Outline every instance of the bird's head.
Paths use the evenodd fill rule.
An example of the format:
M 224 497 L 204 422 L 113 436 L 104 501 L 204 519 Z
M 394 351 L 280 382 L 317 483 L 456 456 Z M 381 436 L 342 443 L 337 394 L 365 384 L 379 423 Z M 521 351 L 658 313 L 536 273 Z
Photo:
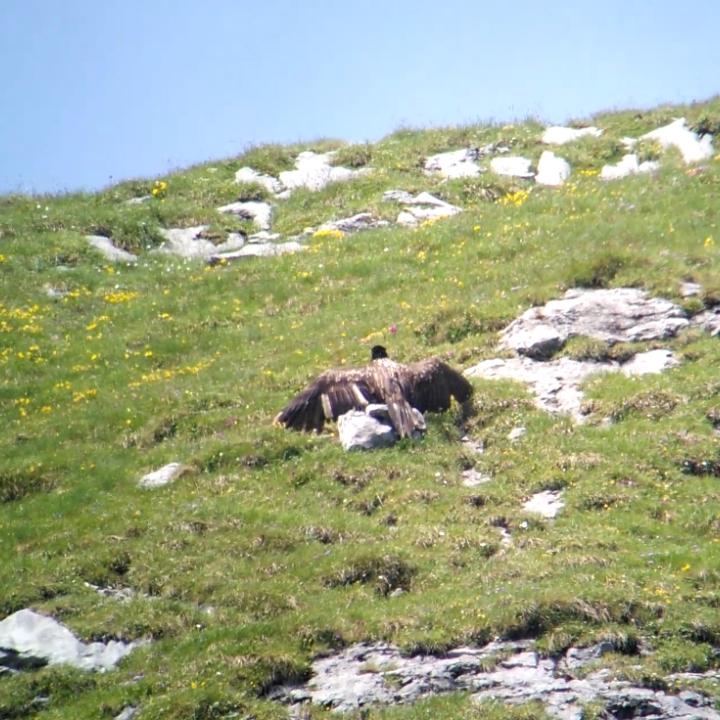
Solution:
M 374 345 L 371 351 L 371 359 L 374 360 L 388 357 L 387 352 L 385 347 L 380 345 Z

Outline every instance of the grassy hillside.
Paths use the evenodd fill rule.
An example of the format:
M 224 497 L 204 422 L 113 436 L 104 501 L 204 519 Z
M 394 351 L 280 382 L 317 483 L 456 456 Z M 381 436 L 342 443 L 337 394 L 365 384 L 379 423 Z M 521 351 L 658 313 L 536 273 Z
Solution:
M 562 188 L 544 188 L 492 176 L 443 182 L 422 174 L 427 154 L 500 141 L 536 161 L 542 151 L 538 123 L 400 131 L 369 147 L 323 142 L 293 147 L 259 146 L 243 156 L 179 171 L 145 204 L 125 203 L 152 190 L 154 179 L 123 183 L 95 194 L 0 199 L 0 618 L 26 606 L 58 618 L 84 640 L 153 638 L 106 675 L 52 667 L 0 679 L 0 718 L 112 718 L 130 704 L 141 708 L 138 718 L 284 717 L 285 709 L 263 699 L 263 691 L 279 680 L 305 677 L 312 655 L 362 639 L 389 639 L 409 651 L 483 642 L 494 636 L 535 637 L 548 652 L 601 638 L 612 638 L 619 652 L 607 664 L 650 685 L 670 672 L 720 666 L 720 481 L 716 472 L 688 474 L 686 461 L 719 461 L 720 388 L 718 340 L 691 329 L 669 343 L 683 361 L 676 370 L 639 379 L 602 375 L 587 388 L 598 417 L 616 417 L 613 425 L 575 424 L 537 409 L 522 385 L 475 380 L 477 414 L 463 430 L 457 411 L 430 417 L 427 437 L 373 453 L 346 454 L 331 434 L 311 437 L 271 427 L 272 417 L 303 384 L 324 368 L 366 363 L 371 345 L 380 340 L 402 362 L 440 353 L 460 368 L 496 355 L 497 332 L 525 309 L 578 286 L 641 286 L 694 312 L 720 302 L 719 156 L 692 172 L 669 150 L 658 173 L 604 184 L 597 176 L 601 166 L 622 156 L 621 136 L 637 136 L 684 114 L 692 127 L 720 130 L 720 102 L 600 115 L 590 120 L 607 132 L 556 150 L 574 166 L 571 181 Z M 385 189 L 427 190 L 465 209 L 460 215 L 412 230 L 395 226 L 354 235 L 313 237 L 306 253 L 213 266 L 150 253 L 161 241 L 158 228 L 208 224 L 218 241 L 247 224 L 214 209 L 240 198 L 268 197 L 262 186 L 237 186 L 233 173 L 244 164 L 275 175 L 307 149 L 339 148 L 338 164 L 372 168 L 361 178 L 316 192 L 301 190 L 276 205 L 274 229 L 286 235 L 364 210 L 394 220 L 398 206 L 381 200 Z M 469 717 L 474 712 L 462 696 L 389 711 L 370 710 L 368 717 Z M 552 522 L 518 510 L 533 491 L 564 488 L 567 508 Z M 86 233 L 103 233 L 141 257 L 136 267 L 108 263 L 83 240 Z M 173 460 L 187 469 L 171 486 L 151 491 L 137 487 L 140 476 Z M 461 471 L 473 464 L 494 479 L 479 490 L 462 487 Z M 91 585 L 134 590 L 130 601 L 101 596 Z M 458 440 L 465 431 L 487 449 L 475 459 Z M 699 298 L 682 299 L 679 284 L 692 279 L 704 287 Z M 564 351 L 577 356 L 607 351 L 579 341 Z M 506 434 L 520 424 L 528 429 L 521 442 L 511 443 Z M 516 541 L 502 546 L 498 526 L 508 526 Z M 639 644 L 654 652 L 638 657 Z

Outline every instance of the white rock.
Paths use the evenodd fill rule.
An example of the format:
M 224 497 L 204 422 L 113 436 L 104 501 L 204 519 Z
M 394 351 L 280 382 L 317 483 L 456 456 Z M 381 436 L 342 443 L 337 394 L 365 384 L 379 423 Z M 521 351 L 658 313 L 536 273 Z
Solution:
M 675 146 L 681 153 L 686 164 L 693 163 L 708 159 L 713 155 L 712 135 L 699 136 L 688 128 L 685 118 L 680 118 L 667 125 L 645 134 L 640 139 L 654 140 L 660 143 L 663 148 Z
M 457 207 L 438 198 L 426 192 L 422 192 L 415 196 L 401 190 L 394 190 L 385 192 L 383 199 L 387 201 L 395 201 L 405 206 L 405 210 L 401 211 L 396 220 L 397 224 L 414 227 L 424 222 L 446 218 L 461 212 L 461 208 Z
M 279 181 L 290 191 L 303 187 L 315 191 L 322 189 L 330 183 L 335 182 L 346 181 L 363 174 L 366 170 L 355 170 L 331 165 L 331 160 L 335 153 L 331 152 L 320 154 L 310 151 L 306 151 L 299 154 L 296 160 L 296 169 L 279 173 Z
M 477 153 L 470 148 L 437 154 L 429 157 L 425 160 L 425 168 L 426 172 L 437 173 L 446 178 L 450 179 L 470 177 L 475 177 L 481 174 L 482 170 L 476 163 Z
M 258 201 L 242 201 L 228 204 L 217 208 L 218 212 L 237 215 L 241 218 L 252 220 L 262 230 L 269 230 L 271 221 L 272 211 L 271 205 L 267 203 Z
M 87 235 L 86 238 L 91 246 L 98 250 L 106 259 L 112 262 L 118 262 L 133 263 L 137 262 L 137 256 L 120 248 L 117 248 L 108 237 L 97 235 Z
M 552 413 L 566 413 L 571 415 L 576 422 L 585 420 L 580 411 L 584 397 L 580 387 L 587 378 L 597 373 L 611 371 L 618 368 L 608 363 L 579 362 L 565 357 L 548 362 L 536 361 L 526 357 L 505 359 L 493 359 L 484 361 L 466 370 L 465 376 L 499 380 L 514 380 L 529 386 L 535 397 L 535 403 L 539 408 Z
M 604 165 L 600 174 L 600 178 L 604 180 L 610 180 L 623 178 L 631 175 L 647 173 L 656 171 L 660 166 L 659 162 L 651 161 L 647 161 L 640 163 L 636 154 L 632 153 L 625 155 L 619 162 L 614 165 Z
M 36 658 L 49 664 L 69 664 L 80 669 L 105 671 L 115 666 L 119 660 L 144 642 L 125 643 L 120 641 L 98 642 L 87 644 L 80 641 L 68 628 L 51 618 L 28 609 L 23 609 L 12 614 L 0 622 L 0 665 L 2 665 L 2 649 L 12 650 L 27 659 Z
M 544 491 L 534 495 L 527 501 L 523 505 L 524 510 L 541 515 L 543 517 L 550 519 L 555 517 L 564 506 L 564 502 L 561 498 L 562 493 L 558 491 Z
M 278 179 L 271 176 L 262 174 L 249 167 L 243 167 L 238 170 L 235 175 L 235 182 L 240 183 L 256 183 L 262 185 L 270 192 L 276 195 L 283 192 L 286 188 Z
M 557 156 L 551 151 L 544 151 L 541 156 L 538 165 L 538 171 L 535 180 L 537 184 L 552 186 L 558 186 L 563 185 L 571 173 L 571 168 L 569 163 L 564 159 Z
M 173 462 L 143 476 L 139 481 L 140 487 L 147 488 L 157 488 L 168 484 L 172 482 L 183 473 L 185 466 L 181 463 L 177 462 Z
M 639 376 L 649 374 L 656 374 L 668 369 L 676 366 L 680 364 L 673 352 L 668 349 L 657 349 L 637 354 L 619 368 L 624 375 L 631 376 Z
M 526 433 L 527 431 L 525 427 L 520 426 L 512 429 L 508 434 L 508 438 L 511 442 L 515 442 L 522 438 Z
M 490 163 L 491 170 L 499 175 L 526 178 L 532 178 L 534 174 L 531 169 L 531 160 L 523 157 L 515 156 L 509 156 L 500 158 L 493 158 Z
M 530 308 L 501 332 L 500 346 L 533 357 L 541 359 L 572 336 L 586 336 L 609 342 L 630 342 L 668 338 L 674 336 L 689 323 L 682 308 L 664 299 L 649 297 L 647 292 L 636 288 L 615 288 L 597 290 L 575 289 L 568 290 L 562 299 L 550 301 L 543 306 Z
M 699 327 L 713 336 L 720 335 L 720 307 L 715 307 L 702 312 L 692 318 L 692 324 Z
M 209 227 L 205 225 L 183 228 L 159 229 L 166 241 L 156 251 L 188 258 L 206 258 L 217 250 L 211 241 L 198 236 Z
M 603 130 L 596 127 L 576 128 L 557 126 L 551 126 L 546 128 L 542 136 L 541 141 L 546 144 L 562 145 L 586 136 L 598 137 L 603 134 Z
M 390 446 L 396 441 L 397 436 L 391 425 L 361 411 L 353 410 L 339 417 L 337 422 L 340 441 L 346 451 L 358 449 L 370 450 Z
M 214 250 L 216 253 L 236 251 L 242 248 L 246 243 L 246 237 L 241 233 L 229 233 L 225 242 L 215 246 Z
M 370 212 L 363 212 L 349 217 L 327 222 L 320 226 L 318 231 L 337 230 L 344 233 L 351 233 L 363 230 L 381 227 L 385 227 L 390 224 L 386 221 L 375 218 Z

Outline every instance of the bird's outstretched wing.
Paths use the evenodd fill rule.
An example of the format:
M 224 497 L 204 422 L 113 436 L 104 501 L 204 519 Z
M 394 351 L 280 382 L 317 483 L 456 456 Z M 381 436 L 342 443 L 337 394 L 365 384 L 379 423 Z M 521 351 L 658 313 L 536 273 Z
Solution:
M 353 409 L 362 409 L 369 403 L 383 402 L 376 389 L 366 368 L 328 370 L 320 375 L 302 391 L 291 400 L 288 404 L 275 418 L 275 423 L 296 430 L 320 432 L 326 420 L 335 420 L 341 415 Z
M 452 397 L 462 404 L 471 398 L 473 391 L 472 385 L 461 373 L 437 358 L 430 359 L 407 365 L 409 380 L 409 393 L 407 397 L 410 404 L 422 412 L 439 412 L 447 410 L 450 406 Z

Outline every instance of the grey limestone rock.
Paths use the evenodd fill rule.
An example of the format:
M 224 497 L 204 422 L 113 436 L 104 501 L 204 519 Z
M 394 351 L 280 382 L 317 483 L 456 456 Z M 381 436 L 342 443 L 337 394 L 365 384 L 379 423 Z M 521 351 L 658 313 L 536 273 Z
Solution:
M 340 441 L 344 449 L 348 451 L 357 449 L 370 450 L 389 446 L 395 443 L 398 437 L 390 422 L 387 405 L 381 404 L 369 404 L 364 411 L 352 410 L 339 417 L 337 422 Z M 417 429 L 415 433 L 418 437 L 425 429 L 425 422 L 421 413 L 413 408 Z
M 612 343 L 664 339 L 674 336 L 690 324 L 682 308 L 662 298 L 651 298 L 646 291 L 635 288 L 592 289 L 569 289 L 562 299 L 550 301 L 543 306 L 530 308 L 501 332 L 501 347 L 512 349 L 521 354 L 538 359 L 546 358 L 556 349 L 573 336 L 584 336 Z
M 562 493 L 558 491 L 543 491 L 533 495 L 530 499 L 523 504 L 523 508 L 528 512 L 538 514 L 545 518 L 551 519 L 555 517 L 565 504 L 562 498 Z
M 442 655 L 405 656 L 394 646 L 382 643 L 362 643 L 347 648 L 336 654 L 316 659 L 312 665 L 313 676 L 306 684 L 278 686 L 271 691 L 270 698 L 290 704 L 291 716 L 300 717 L 303 704 L 310 702 L 340 712 L 349 712 L 374 704 L 410 703 L 432 694 L 453 691 L 469 691 L 476 702 L 491 700 L 515 704 L 537 701 L 544 705 L 548 714 L 555 718 L 581 720 L 584 704 L 591 702 L 601 704 L 612 717 L 633 718 L 642 717 L 713 720 L 720 720 L 720 713 L 714 709 L 712 699 L 698 693 L 671 694 L 633 686 L 629 682 L 613 680 L 608 671 L 600 670 L 579 678 L 570 674 L 608 651 L 603 645 L 587 649 L 570 649 L 565 658 L 558 661 L 539 655 L 528 641 L 512 642 L 495 641 L 481 648 L 459 647 Z
M 369 212 L 363 212 L 349 217 L 327 222 L 319 227 L 318 231 L 336 230 L 345 233 L 354 233 L 364 230 L 385 227 L 389 225 L 387 221 L 378 219 Z

